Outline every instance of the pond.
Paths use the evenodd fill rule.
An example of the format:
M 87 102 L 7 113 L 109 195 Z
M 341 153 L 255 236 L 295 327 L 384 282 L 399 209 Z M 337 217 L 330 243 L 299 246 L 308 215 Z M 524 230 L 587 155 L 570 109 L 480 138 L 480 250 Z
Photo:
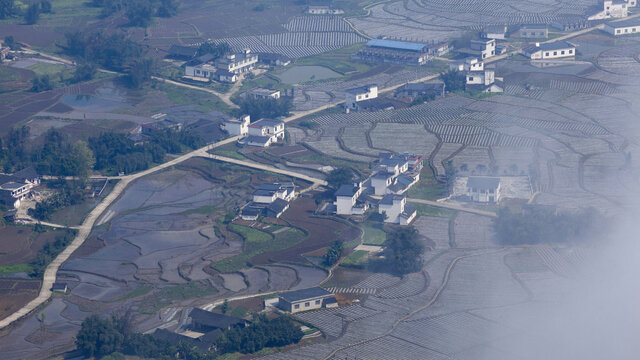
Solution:
M 339 77 L 342 75 L 326 67 L 320 66 L 295 66 L 278 75 L 278 76 L 284 84 L 296 84 L 309 81 L 320 80 Z
M 78 94 L 67 94 L 62 97 L 62 102 L 72 108 L 84 111 L 97 112 L 108 111 L 129 106 L 127 103 L 126 95 L 126 91 L 118 88 L 112 83 L 108 83 L 97 89 L 94 94 L 90 95 Z

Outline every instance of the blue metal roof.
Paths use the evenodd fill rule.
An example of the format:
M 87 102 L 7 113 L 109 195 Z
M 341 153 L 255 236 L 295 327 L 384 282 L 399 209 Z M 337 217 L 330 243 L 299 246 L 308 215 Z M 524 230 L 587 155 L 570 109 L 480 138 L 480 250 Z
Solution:
M 393 49 L 418 52 L 423 51 L 428 45 L 417 43 L 407 42 L 391 40 L 379 39 L 374 39 L 367 42 L 367 46 L 375 47 L 379 47 Z

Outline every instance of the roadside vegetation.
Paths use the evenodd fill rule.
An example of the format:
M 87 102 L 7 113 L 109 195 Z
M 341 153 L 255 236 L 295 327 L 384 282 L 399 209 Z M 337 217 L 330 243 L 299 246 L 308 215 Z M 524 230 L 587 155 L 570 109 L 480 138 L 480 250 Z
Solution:
M 398 228 L 387 234 L 386 242 L 384 243 L 385 247 L 380 256 L 369 259 L 369 267 L 372 271 L 379 272 L 383 272 L 398 276 L 402 276 L 407 274 L 416 272 L 421 270 L 423 265 L 422 254 L 426 250 L 419 238 L 418 231 L 412 226 L 406 227 Z

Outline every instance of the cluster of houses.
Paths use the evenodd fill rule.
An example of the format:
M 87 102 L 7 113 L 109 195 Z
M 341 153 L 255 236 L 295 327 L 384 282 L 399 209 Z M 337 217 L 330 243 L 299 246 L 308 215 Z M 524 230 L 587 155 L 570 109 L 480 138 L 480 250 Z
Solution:
M 225 331 L 235 328 L 243 328 L 249 326 L 250 322 L 242 318 L 205 310 L 198 308 L 193 308 L 189 313 L 185 326 L 178 333 L 164 328 L 157 328 L 152 336 L 157 339 L 165 341 L 172 345 L 176 346 L 182 343 L 203 352 L 216 351 L 216 341 Z M 328 308 L 338 307 L 338 302 L 334 294 L 320 287 L 314 287 L 280 293 L 277 298 L 265 300 L 265 307 L 275 307 L 284 312 L 291 313 Z
M 449 44 L 445 42 L 431 45 L 420 43 L 386 39 L 374 39 L 367 42 L 365 47 L 352 56 L 353 59 L 367 62 L 380 63 L 388 63 L 415 66 L 425 65 L 435 56 L 442 56 L 447 54 L 450 50 Z
M 258 61 L 258 55 L 251 52 L 250 48 L 237 53 L 229 53 L 214 60 L 213 54 L 207 54 L 193 59 L 185 64 L 185 78 L 198 81 L 208 81 L 211 79 L 221 82 L 228 83 L 234 83 L 238 80 L 238 76 L 255 68 Z M 176 53 L 179 51 L 172 47 L 171 53 Z M 188 51 L 194 51 L 194 48 Z
M 406 191 L 419 180 L 424 159 L 423 155 L 405 154 L 399 155 L 388 153 L 380 153 L 378 161 L 371 176 L 366 181 L 341 185 L 334 194 L 336 199 L 334 203 L 336 214 L 341 215 L 363 215 L 372 205 L 377 205 L 379 214 L 386 214 L 384 222 L 407 225 L 416 217 L 416 209 L 406 203 Z
M 267 147 L 274 143 L 282 142 L 285 137 L 285 127 L 284 122 L 278 120 L 268 119 L 262 119 L 252 123 L 248 115 L 238 119 L 230 119 L 225 121 L 223 125 L 225 130 L 232 136 L 240 136 L 238 143 L 242 145 L 260 147 Z
M 474 57 L 469 57 L 467 58 L 450 64 L 450 69 L 462 72 L 465 76 L 465 88 L 468 90 L 472 90 L 487 93 L 496 93 L 503 92 L 503 85 L 501 79 L 495 77 L 495 67 L 491 66 L 485 66 L 484 62 Z
M 294 184 L 290 182 L 288 183 L 281 183 L 263 184 L 256 190 L 252 193 L 252 200 L 240 209 L 240 216 L 242 220 L 253 221 L 257 220 L 260 216 L 276 219 L 280 217 L 289 207 L 290 203 L 297 196 L 296 192 L 296 188 Z
M 32 189 L 40 184 L 40 178 L 36 171 L 32 168 L 27 168 L 10 175 L 0 175 L 0 203 L 8 207 L 16 209 L 20 206 L 21 202 L 26 198 L 30 196 Z

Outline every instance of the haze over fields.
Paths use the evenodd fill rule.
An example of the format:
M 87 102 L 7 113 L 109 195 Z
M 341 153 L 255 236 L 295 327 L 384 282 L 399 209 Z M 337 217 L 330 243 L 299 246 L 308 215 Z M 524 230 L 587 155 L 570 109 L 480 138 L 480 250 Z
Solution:
M 636 0 L 603 1 L 351 0 L 0 0 L 0 346 L 2 359 L 427 359 L 432 360 L 635 359 L 640 356 L 638 246 L 640 126 L 640 9 Z

